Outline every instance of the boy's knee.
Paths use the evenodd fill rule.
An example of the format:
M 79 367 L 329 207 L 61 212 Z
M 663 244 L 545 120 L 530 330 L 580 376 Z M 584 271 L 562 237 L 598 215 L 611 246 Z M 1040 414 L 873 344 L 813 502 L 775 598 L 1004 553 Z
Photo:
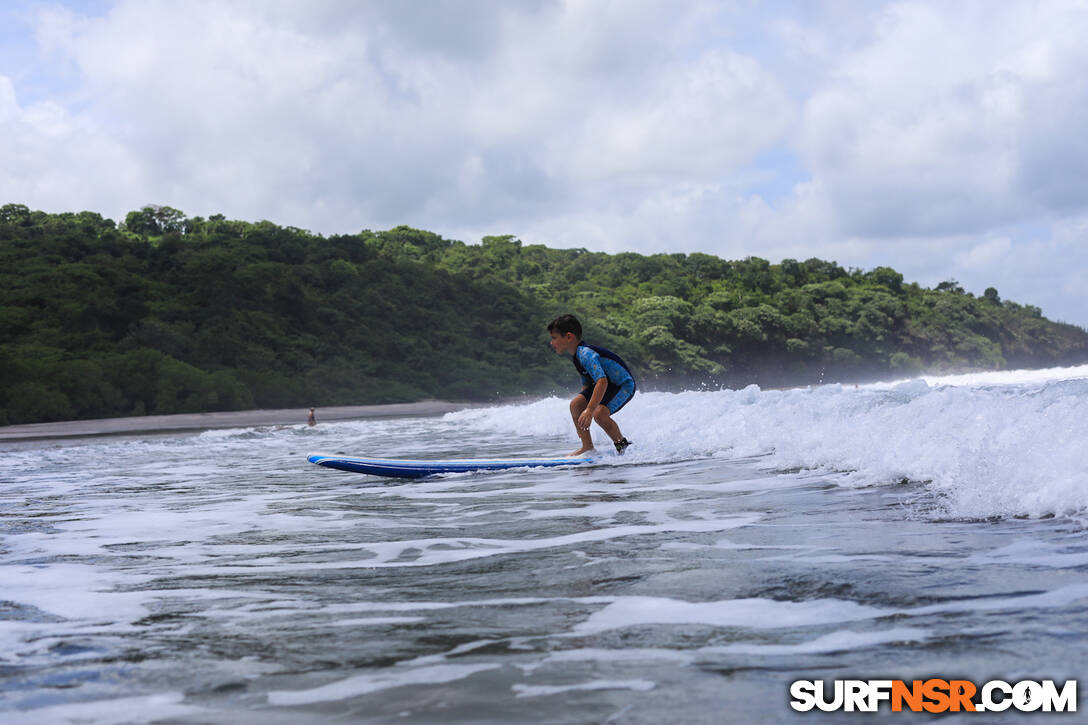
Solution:
M 583 396 L 579 395 L 573 398 L 570 402 L 570 411 L 580 413 L 580 412 L 585 409 L 587 402 Z
M 602 405 L 595 410 L 594 414 L 594 418 L 598 423 L 602 423 L 610 418 L 610 411 L 606 406 Z

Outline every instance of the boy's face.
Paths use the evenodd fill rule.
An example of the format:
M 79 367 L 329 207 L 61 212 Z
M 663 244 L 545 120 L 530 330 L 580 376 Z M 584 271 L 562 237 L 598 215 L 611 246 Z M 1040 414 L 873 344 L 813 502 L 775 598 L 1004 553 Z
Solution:
M 559 354 L 564 354 L 573 355 L 577 348 L 580 340 L 572 333 L 561 333 L 554 330 L 550 332 L 550 344 L 554 351 Z

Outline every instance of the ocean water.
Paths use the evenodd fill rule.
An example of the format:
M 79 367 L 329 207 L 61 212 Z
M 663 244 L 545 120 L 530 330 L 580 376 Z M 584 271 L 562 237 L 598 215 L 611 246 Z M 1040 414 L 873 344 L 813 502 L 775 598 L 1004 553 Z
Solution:
M 837 722 L 866 715 L 792 711 L 788 686 L 796 679 L 1078 679 L 1088 671 L 1088 367 L 807 389 L 641 394 L 616 418 L 634 445 L 626 456 L 605 455 L 598 466 L 456 475 L 404 482 L 322 469 L 305 461 L 308 452 L 436 458 L 562 455 L 577 446 L 564 401 L 555 399 L 434 416 L 186 433 L 0 444 L 0 723 L 660 723 Z M 1009 710 L 999 716 L 949 715 L 943 722 L 1020 722 L 1024 716 Z M 924 716 L 883 711 L 873 718 L 914 723 Z M 1033 716 L 1059 722 L 1084 721 L 1080 712 Z

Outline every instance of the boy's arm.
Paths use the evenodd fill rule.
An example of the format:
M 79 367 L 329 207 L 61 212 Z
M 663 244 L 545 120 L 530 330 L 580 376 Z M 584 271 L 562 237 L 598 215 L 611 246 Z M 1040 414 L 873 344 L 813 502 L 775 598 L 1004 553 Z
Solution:
M 579 417 L 579 426 L 585 429 L 588 429 L 598 405 L 599 406 L 608 386 L 608 377 L 601 377 L 596 382 L 594 386 L 593 391 L 586 407 Z
M 606 373 L 602 365 L 598 353 L 587 347 L 580 347 L 578 351 L 578 358 L 582 365 L 582 370 L 584 374 L 585 388 L 593 385 L 595 381 L 599 381 L 602 377 L 606 377 Z

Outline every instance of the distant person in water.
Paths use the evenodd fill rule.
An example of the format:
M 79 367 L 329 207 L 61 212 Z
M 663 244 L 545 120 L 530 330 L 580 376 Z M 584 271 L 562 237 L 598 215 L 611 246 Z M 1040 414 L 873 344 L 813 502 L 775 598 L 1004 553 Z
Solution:
M 567 313 L 549 323 L 550 345 L 556 353 L 572 356 L 572 361 L 582 378 L 583 388 L 570 402 L 570 410 L 581 445 L 571 456 L 578 456 L 595 449 L 589 427 L 594 420 L 612 440 L 618 453 L 622 454 L 630 444 L 611 417 L 632 399 L 636 389 L 636 383 L 628 367 L 620 357 L 611 351 L 585 343 L 582 339 L 582 326 L 576 317 Z
M 316 426 L 315 408 L 310 408 L 308 418 L 308 426 Z

